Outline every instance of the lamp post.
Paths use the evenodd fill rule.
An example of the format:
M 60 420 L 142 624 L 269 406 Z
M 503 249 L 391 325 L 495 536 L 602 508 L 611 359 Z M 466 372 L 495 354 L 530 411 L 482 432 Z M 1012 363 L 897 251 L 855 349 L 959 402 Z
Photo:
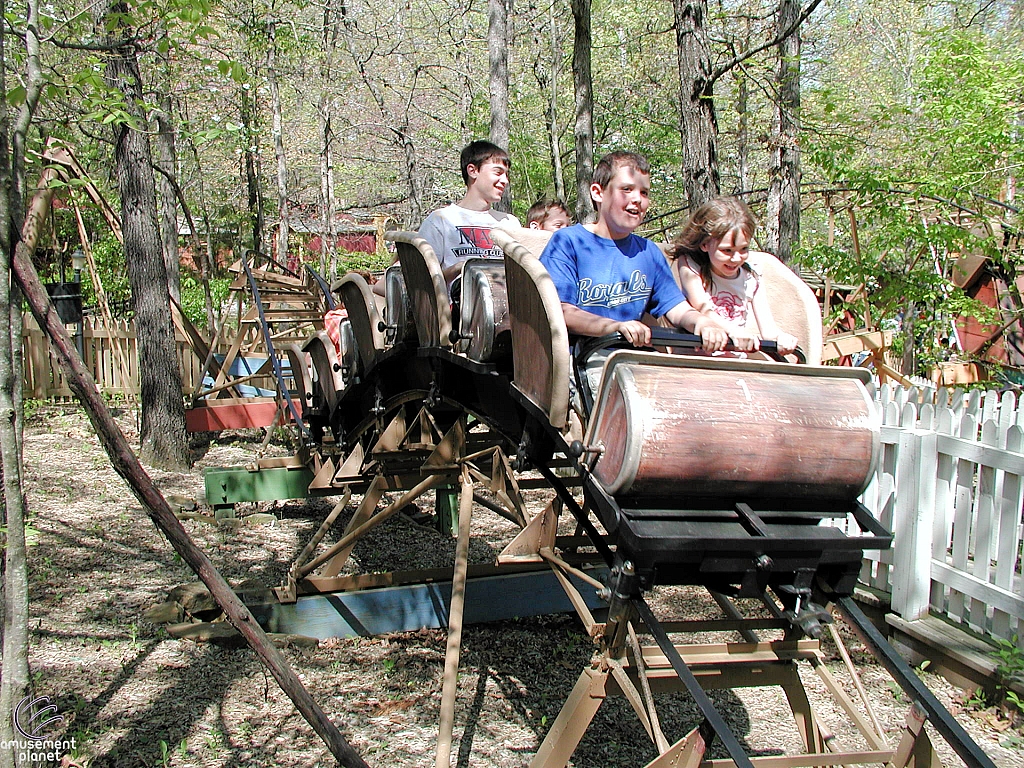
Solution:
M 74 281 L 78 288 L 79 302 L 82 302 L 81 281 L 82 271 L 86 265 L 86 256 L 81 248 L 77 248 L 73 253 L 71 258 L 74 271 Z M 80 358 L 84 359 L 84 321 L 83 317 L 84 313 L 80 311 L 78 317 L 76 328 L 76 345 Z

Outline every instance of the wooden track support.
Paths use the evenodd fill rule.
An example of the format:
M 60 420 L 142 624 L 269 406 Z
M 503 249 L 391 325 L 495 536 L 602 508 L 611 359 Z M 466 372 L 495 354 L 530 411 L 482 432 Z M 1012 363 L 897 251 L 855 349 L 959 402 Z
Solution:
M 841 685 L 828 673 L 817 640 L 747 643 L 721 643 L 675 646 L 704 689 L 779 686 L 786 696 L 805 752 L 785 757 L 751 758 L 750 762 L 758 768 L 797 768 L 803 766 L 831 766 L 879 763 L 895 768 L 938 768 L 939 763 L 923 729 L 925 717 L 919 708 L 912 706 L 900 744 L 894 749 L 845 693 Z M 559 768 L 566 765 L 604 700 L 611 695 L 625 695 L 660 754 L 647 768 L 714 766 L 720 768 L 737 765 L 733 760 L 703 760 L 708 737 L 699 727 L 670 745 L 660 733 L 653 704 L 646 691 L 661 693 L 683 689 L 676 673 L 657 646 L 641 646 L 637 656 L 615 655 L 608 646 L 600 650 L 585 668 L 530 765 L 534 768 Z M 867 749 L 844 749 L 813 709 L 798 672 L 798 663 L 809 664 L 828 690 L 837 706 L 855 725 Z

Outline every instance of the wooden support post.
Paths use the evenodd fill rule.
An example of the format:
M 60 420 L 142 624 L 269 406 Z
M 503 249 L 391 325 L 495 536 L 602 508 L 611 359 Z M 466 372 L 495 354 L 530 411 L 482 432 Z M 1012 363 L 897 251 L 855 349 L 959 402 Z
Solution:
M 581 674 L 569 697 L 563 706 L 531 763 L 529 768 L 564 768 L 607 695 L 606 688 L 608 674 L 607 670 L 587 667 Z
M 120 339 L 114 332 L 115 324 L 112 316 L 107 298 L 95 261 L 80 207 L 72 197 L 72 206 L 75 216 L 81 246 L 87 260 L 87 265 L 95 296 L 105 322 L 111 330 L 111 345 L 120 370 L 125 391 L 129 395 L 135 395 L 135 387 L 131 377 L 130 367 Z
M 311 539 L 300 552 L 293 563 L 293 567 L 297 568 L 303 565 L 335 522 L 348 503 L 351 498 L 352 492 L 350 486 L 346 486 L 343 498 L 337 503 Z
M 915 703 L 910 709 L 907 715 L 904 733 L 890 763 L 890 768 L 904 768 L 911 763 L 917 752 L 917 741 L 923 730 L 927 717 L 925 712 Z
M 696 768 L 702 761 L 707 746 L 706 741 L 699 728 L 695 728 L 685 737 L 673 745 L 670 749 L 648 764 L 645 768 Z
M 454 714 L 457 692 L 457 683 L 461 644 L 470 539 L 470 528 L 473 501 L 472 482 L 467 468 L 463 467 L 458 524 L 458 533 L 449 616 L 448 633 L 443 680 L 438 743 L 435 764 L 436 768 L 449 768 L 454 724 Z
M 343 531 L 342 537 L 346 536 L 371 518 L 387 486 L 387 481 L 382 475 L 376 475 L 364 493 L 359 505 Z M 349 557 L 354 546 L 354 542 L 349 546 L 339 549 L 326 564 L 320 575 L 327 577 L 333 577 L 338 575 Z
M 298 569 L 297 575 L 301 577 L 310 574 L 318 567 L 345 550 L 351 548 L 357 540 L 367 532 L 385 521 L 416 499 L 425 492 L 445 481 L 444 476 L 430 476 L 408 491 L 397 501 L 353 530 L 347 531 L 343 537 L 324 553 L 305 565 Z M 335 576 L 340 570 L 340 564 L 336 572 L 323 574 L 329 576 Z
M 894 536 L 899 545 L 895 552 L 898 558 L 894 565 L 892 609 L 903 618 L 911 622 L 928 614 L 930 605 L 932 537 L 938 454 L 936 444 L 937 434 L 931 431 L 910 429 L 901 432 L 899 440 L 899 476 L 897 480 L 898 493 L 894 515 Z
M 178 553 L 204 583 L 233 626 L 238 630 L 257 654 L 302 715 L 326 744 L 339 763 L 346 768 L 369 768 L 304 687 L 281 653 L 270 642 L 265 633 L 210 560 L 194 543 L 131 449 L 127 440 L 116 423 L 94 381 L 79 357 L 73 341 L 62 324 L 32 264 L 32 246 L 19 241 L 12 257 L 12 270 L 40 327 L 48 334 L 66 380 L 84 407 L 116 471 L 125 479 L 152 519 Z M 49 179 L 45 170 L 27 218 L 44 219 L 54 192 L 48 188 Z

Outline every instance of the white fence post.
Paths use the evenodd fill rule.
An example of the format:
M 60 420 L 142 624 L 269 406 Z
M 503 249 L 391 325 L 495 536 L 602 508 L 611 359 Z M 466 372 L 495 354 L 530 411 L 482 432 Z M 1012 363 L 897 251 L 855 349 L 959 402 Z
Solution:
M 892 609 L 905 619 L 914 621 L 928 614 L 930 602 L 931 579 L 932 534 L 935 508 L 935 489 L 937 473 L 936 433 L 931 430 L 907 429 L 900 436 L 894 528 L 894 552 Z

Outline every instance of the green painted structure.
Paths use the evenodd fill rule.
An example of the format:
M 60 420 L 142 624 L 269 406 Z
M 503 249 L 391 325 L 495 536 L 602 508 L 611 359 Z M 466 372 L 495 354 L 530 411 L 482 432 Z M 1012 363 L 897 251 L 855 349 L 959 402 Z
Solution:
M 205 468 L 204 477 L 207 503 L 217 512 L 229 510 L 235 503 L 242 502 L 299 499 L 307 498 L 309 486 L 313 479 L 313 472 L 303 467 L 277 467 L 254 470 L 244 467 L 215 467 Z

